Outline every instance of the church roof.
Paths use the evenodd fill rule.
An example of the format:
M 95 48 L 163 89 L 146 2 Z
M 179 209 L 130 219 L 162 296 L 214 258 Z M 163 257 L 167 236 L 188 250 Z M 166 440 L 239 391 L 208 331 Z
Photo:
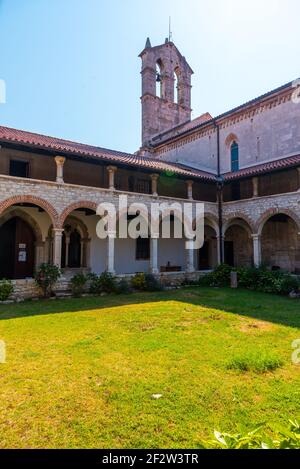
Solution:
M 223 113 L 214 118 L 208 113 L 206 113 L 193 120 L 162 133 L 153 137 L 150 142 L 150 145 L 155 148 L 168 143 L 174 138 L 180 138 L 190 134 L 192 132 L 208 125 L 213 125 L 218 123 L 240 112 L 248 110 L 253 108 L 253 106 L 268 100 L 268 99 L 287 91 L 293 89 L 293 82 L 289 82 L 260 96 L 253 99 L 241 105 Z
M 88 159 L 97 159 L 112 164 L 117 164 L 141 168 L 147 170 L 156 171 L 162 173 L 170 173 L 189 178 L 197 178 L 208 181 L 215 181 L 215 175 L 207 172 L 185 166 L 181 164 L 169 163 L 145 156 L 135 154 L 131 154 L 112 150 L 71 141 L 39 134 L 16 129 L 0 126 L 0 142 L 7 143 L 16 144 L 33 148 L 49 151 L 54 154 L 60 153 L 80 156 Z

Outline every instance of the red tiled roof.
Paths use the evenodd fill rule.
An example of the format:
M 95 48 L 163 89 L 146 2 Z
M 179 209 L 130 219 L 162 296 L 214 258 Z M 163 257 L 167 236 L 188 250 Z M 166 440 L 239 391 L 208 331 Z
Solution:
M 235 180 L 236 179 L 258 175 L 265 173 L 300 165 L 300 154 L 295 156 L 294 156 L 274 161 L 247 168 L 234 172 L 227 173 L 223 175 L 225 181 Z
M 214 181 L 216 176 L 207 172 L 186 167 L 182 165 L 178 165 L 174 163 L 167 163 L 153 158 L 140 156 L 102 148 L 61 139 L 20 130 L 0 126 L 0 141 L 5 142 L 18 144 L 48 150 L 76 155 L 89 158 L 94 158 L 111 163 L 127 165 L 160 172 L 170 172 L 181 176 Z
M 213 182 L 217 180 L 216 175 L 211 173 L 189 167 L 182 164 L 170 163 L 145 156 L 136 155 L 102 148 L 38 134 L 10 128 L 0 126 L 0 142 L 13 143 L 48 150 L 59 153 L 70 154 L 88 158 L 98 159 L 113 164 L 125 165 L 152 171 L 173 173 L 183 177 L 200 179 Z M 224 180 L 229 181 L 261 174 L 300 165 L 300 155 L 293 156 L 247 168 L 234 172 L 223 174 Z

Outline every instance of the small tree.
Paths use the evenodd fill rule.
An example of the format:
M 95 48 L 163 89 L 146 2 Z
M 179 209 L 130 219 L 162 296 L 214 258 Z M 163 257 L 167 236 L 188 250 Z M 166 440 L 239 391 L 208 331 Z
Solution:
M 45 298 L 51 296 L 52 290 L 53 287 L 61 276 L 61 272 L 58 266 L 44 263 L 39 266 L 39 267 L 35 275 L 35 280 L 37 284 L 42 290 Z

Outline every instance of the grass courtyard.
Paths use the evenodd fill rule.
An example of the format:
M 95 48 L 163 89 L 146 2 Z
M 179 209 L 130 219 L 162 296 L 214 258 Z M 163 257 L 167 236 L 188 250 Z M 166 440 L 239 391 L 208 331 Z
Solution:
M 300 301 L 240 290 L 192 288 L 170 292 L 22 303 L 17 305 L 0 306 L 0 339 L 6 342 L 7 362 L 0 365 L 0 448 L 197 448 L 202 439 L 211 439 L 214 429 L 231 432 L 252 430 L 258 423 L 267 422 L 270 426 L 287 425 L 289 418 L 300 418 L 300 367 L 293 364 L 291 358 L 293 341 L 300 338 Z M 152 399 L 152 394 L 162 394 L 159 400 Z

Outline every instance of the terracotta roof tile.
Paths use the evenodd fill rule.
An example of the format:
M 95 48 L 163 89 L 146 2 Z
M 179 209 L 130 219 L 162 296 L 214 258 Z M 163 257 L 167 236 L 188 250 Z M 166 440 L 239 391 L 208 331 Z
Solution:
M 182 164 L 170 163 L 144 156 L 116 151 L 70 141 L 15 129 L 0 126 L 0 142 L 13 143 L 52 151 L 60 153 L 71 154 L 83 157 L 97 159 L 111 163 L 130 166 L 162 173 L 166 172 L 173 173 L 188 178 L 195 178 L 213 182 L 217 180 L 216 176 L 211 173 L 189 167 Z M 223 174 L 224 181 L 228 181 L 253 176 L 300 165 L 300 154 L 295 156 L 289 157 L 247 168 L 234 172 Z
M 265 173 L 300 165 L 300 154 L 298 155 L 269 162 L 240 170 L 236 172 L 227 173 L 223 175 L 225 181 L 228 181 L 242 178 L 247 177 L 258 175 Z
M 5 127 L 0 126 L 0 141 L 5 142 L 37 147 L 43 149 L 72 154 L 89 158 L 94 158 L 111 163 L 127 165 L 160 172 L 170 172 L 181 176 L 214 181 L 216 177 L 212 174 L 173 163 L 167 163 L 153 158 L 130 154 L 79 143 L 57 138 Z

